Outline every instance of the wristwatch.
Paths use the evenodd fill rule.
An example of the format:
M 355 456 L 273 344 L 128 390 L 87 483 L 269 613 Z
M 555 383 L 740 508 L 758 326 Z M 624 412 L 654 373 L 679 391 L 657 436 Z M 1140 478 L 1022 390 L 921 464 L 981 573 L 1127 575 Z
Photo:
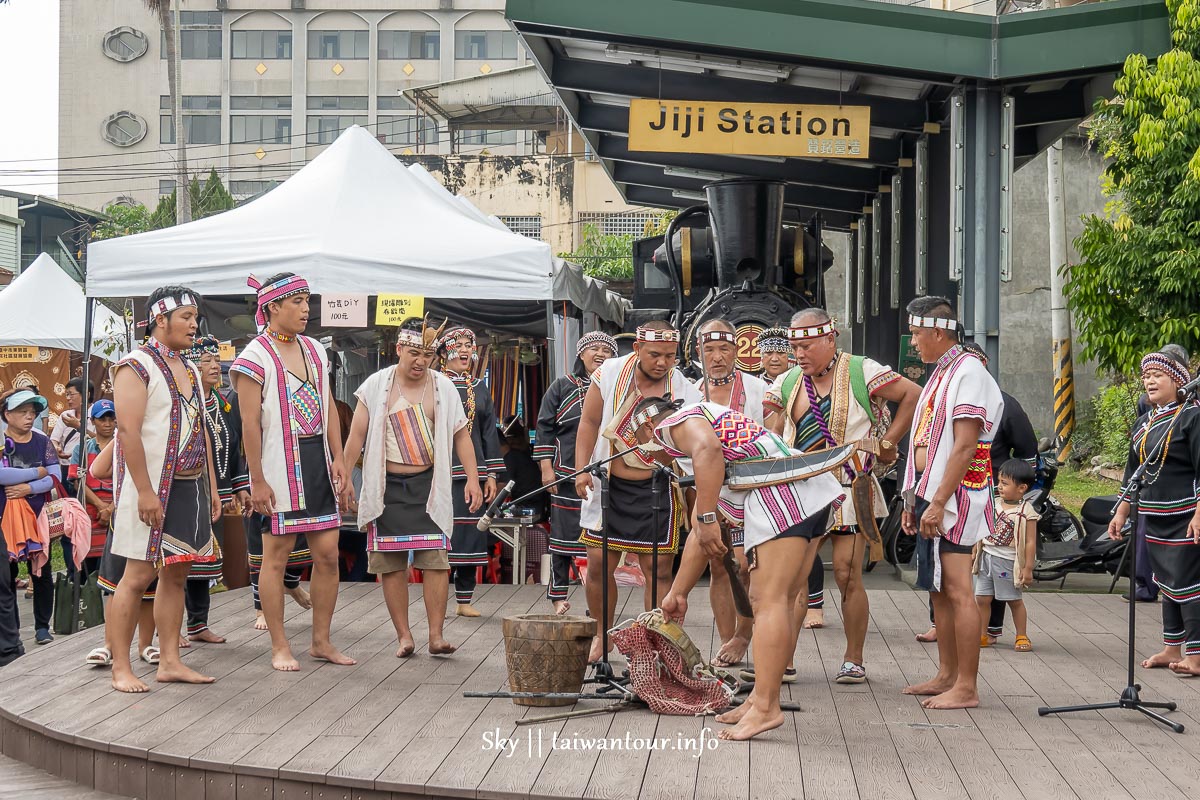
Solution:
M 889 453 L 896 450 L 896 445 L 888 440 L 886 439 L 879 439 L 879 447 L 881 451 Z
M 714 524 L 718 522 L 718 517 L 716 512 L 705 512 L 697 515 L 697 519 L 700 523 L 707 524 Z

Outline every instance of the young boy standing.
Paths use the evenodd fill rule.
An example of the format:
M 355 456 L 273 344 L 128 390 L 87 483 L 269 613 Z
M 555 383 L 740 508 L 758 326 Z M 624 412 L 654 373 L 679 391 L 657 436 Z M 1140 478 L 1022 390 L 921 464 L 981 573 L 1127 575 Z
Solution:
M 1010 459 L 1000 467 L 999 484 L 994 502 L 995 531 L 981 542 L 976 552 L 974 588 L 981 619 L 981 647 L 991 646 L 991 638 L 986 634 L 993 596 L 1009 606 L 1017 633 L 1014 649 L 1021 652 L 1033 650 L 1027 632 L 1027 613 L 1023 602 L 1021 589 L 1031 586 L 1033 566 L 1036 560 L 1036 526 L 1039 516 L 1024 497 L 1036 479 L 1033 467 L 1020 459 Z

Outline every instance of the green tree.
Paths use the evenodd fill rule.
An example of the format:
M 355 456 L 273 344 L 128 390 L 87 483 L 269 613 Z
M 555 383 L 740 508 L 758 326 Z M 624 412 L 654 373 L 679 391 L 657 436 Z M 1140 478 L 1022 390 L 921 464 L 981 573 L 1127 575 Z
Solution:
M 1194 352 L 1200 347 L 1200 68 L 1200 0 L 1167 0 L 1174 47 L 1151 64 L 1144 54 L 1130 54 L 1114 86 L 1117 98 L 1099 103 L 1093 135 L 1109 162 L 1101 182 L 1108 200 L 1103 216 L 1090 216 L 1075 243 L 1081 261 L 1072 267 L 1064 290 L 1083 344 L 1082 358 L 1096 360 L 1101 368 L 1128 375 L 1134 372 L 1144 352 L 1174 341 Z
M 193 206 L 195 218 L 202 218 L 231 209 L 236 206 L 236 202 L 219 177 L 214 167 L 210 172 L 208 178 L 201 189 L 194 177 L 191 185 L 196 186 L 197 190 L 193 195 Z
M 91 230 L 90 240 L 105 240 L 143 232 L 152 229 L 150 220 L 151 214 L 145 205 L 139 204 L 129 206 L 117 204 L 109 207 L 105 213 L 107 218 L 99 223 Z
M 633 266 L 632 247 L 635 237 L 630 234 L 604 234 L 597 225 L 584 224 L 581 243 L 577 251 L 559 254 L 566 260 L 580 264 L 586 274 L 599 279 L 614 281 L 627 281 L 633 278 Z

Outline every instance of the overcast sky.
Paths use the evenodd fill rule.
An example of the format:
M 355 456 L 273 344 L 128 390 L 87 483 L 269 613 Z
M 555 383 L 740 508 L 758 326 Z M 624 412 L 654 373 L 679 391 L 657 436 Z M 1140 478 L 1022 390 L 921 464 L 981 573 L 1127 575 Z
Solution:
M 0 120 L 0 187 L 44 194 L 56 194 L 57 182 L 54 171 L 57 167 L 58 114 L 58 56 L 59 0 L 11 0 L 0 6 Z M 25 170 L 39 170 L 32 174 L 13 174 Z

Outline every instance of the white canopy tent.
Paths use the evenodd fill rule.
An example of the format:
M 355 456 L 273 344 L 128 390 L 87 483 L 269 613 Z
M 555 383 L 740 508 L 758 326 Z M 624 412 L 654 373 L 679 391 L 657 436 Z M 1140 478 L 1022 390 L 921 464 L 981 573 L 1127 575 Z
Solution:
M 42 253 L 32 264 L 21 272 L 0 294 L 0 345 L 24 345 L 84 352 L 83 321 L 87 302 L 83 290 L 48 254 Z M 126 326 L 119 316 L 103 306 L 96 307 L 92 327 L 92 352 L 111 358 L 124 354 Z
M 247 295 L 246 276 L 253 273 L 263 278 L 285 270 L 305 275 L 316 292 L 394 291 L 434 298 L 552 301 L 554 261 L 548 245 L 471 219 L 445 202 L 435 202 L 428 187 L 361 126 L 353 126 L 323 153 L 274 190 L 239 208 L 180 226 L 96 243 L 90 246 L 86 290 L 89 297 L 140 297 L 165 284 L 184 284 L 205 295 Z

